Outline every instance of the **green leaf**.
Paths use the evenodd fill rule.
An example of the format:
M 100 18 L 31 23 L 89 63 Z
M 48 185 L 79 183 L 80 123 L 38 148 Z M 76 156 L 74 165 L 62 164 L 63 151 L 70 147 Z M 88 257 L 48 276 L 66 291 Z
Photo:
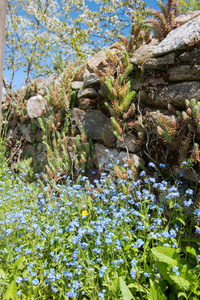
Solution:
M 14 267 L 17 267 L 17 269 L 22 270 L 24 266 L 23 265 L 23 258 L 21 255 L 17 260 L 14 265 Z
M 184 220 L 181 218 L 176 218 L 176 220 L 183 224 L 185 226 L 186 225 Z
M 11 298 L 13 300 L 17 299 L 16 292 L 17 294 L 17 288 L 15 280 L 13 280 L 9 285 L 7 290 L 5 294 L 3 299 L 5 300 L 9 300 Z
M 186 279 L 179 276 L 174 275 L 170 275 L 170 277 L 178 286 L 178 288 L 185 291 L 189 291 L 190 289 L 190 287 L 191 283 Z
M 112 283 L 111 287 L 113 292 L 118 295 L 119 295 L 120 291 L 120 282 L 119 278 L 115 278 L 112 282 Z
M 123 278 L 121 277 L 119 277 L 120 283 L 120 288 L 122 293 L 123 299 L 124 300 L 129 300 L 134 299 L 133 295 L 132 294 L 125 282 Z
M 158 283 L 153 283 L 152 279 L 151 281 L 150 279 L 150 292 L 148 296 L 148 300 L 167 300 L 167 298 L 163 293 Z
M 196 251 L 193 247 L 187 246 L 186 249 L 187 252 L 194 256 L 195 256 L 196 259 L 197 255 Z
M 5 273 L 2 268 L 1 270 L 0 268 L 0 278 L 6 279 L 5 278 Z
M 128 285 L 128 288 L 132 288 L 136 289 L 136 291 L 147 293 L 147 289 L 145 289 L 142 285 L 138 283 L 139 284 L 135 283 L 132 283 Z
M 174 266 L 178 264 L 177 260 L 173 259 L 174 256 L 178 256 L 176 254 L 176 250 L 173 248 L 161 246 L 159 246 L 151 249 L 151 250 L 153 254 L 155 259 L 168 264 Z
M 187 294 L 183 292 L 179 292 L 181 293 L 178 293 L 178 298 L 180 298 L 182 296 L 186 298 L 187 300 Z

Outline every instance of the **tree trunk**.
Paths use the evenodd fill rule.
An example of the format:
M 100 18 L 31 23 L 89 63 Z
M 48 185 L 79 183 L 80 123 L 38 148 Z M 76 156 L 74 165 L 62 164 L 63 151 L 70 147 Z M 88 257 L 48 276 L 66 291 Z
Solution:
M 0 134 L 1 132 L 1 128 L 2 118 L 1 113 L 2 99 L 2 95 L 3 77 L 3 73 L 4 55 L 5 35 L 6 29 L 6 16 L 7 0 L 0 0 Z

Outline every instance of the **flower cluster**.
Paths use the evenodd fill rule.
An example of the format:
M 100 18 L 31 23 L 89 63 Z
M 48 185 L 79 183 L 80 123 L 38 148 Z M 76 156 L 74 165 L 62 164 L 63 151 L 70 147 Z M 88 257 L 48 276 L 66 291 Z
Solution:
M 9 185 L 2 181 L 0 183 L 0 198 L 1 216 L 0 269 L 10 275 L 7 280 L 15 274 L 15 284 L 17 289 L 15 297 L 24 297 L 31 299 L 34 291 L 41 297 L 46 295 L 61 299 L 66 297 L 70 298 L 109 299 L 116 297 L 120 298 L 121 289 L 114 289 L 116 276 L 123 278 L 127 285 L 139 281 L 144 285 L 148 296 L 150 285 L 150 280 L 162 280 L 162 276 L 156 268 L 156 262 L 152 260 L 152 254 L 146 249 L 162 245 L 168 249 L 177 249 L 181 242 L 179 227 L 183 224 L 177 220 L 183 217 L 180 205 L 181 193 L 177 186 L 170 186 L 165 182 L 156 182 L 142 171 L 140 179 L 135 181 L 131 180 L 106 178 L 104 173 L 101 179 L 95 181 L 95 186 L 90 184 L 86 177 L 74 186 L 69 179 L 66 184 L 57 186 L 57 190 L 48 195 L 47 190 L 41 191 L 38 185 L 26 184 L 19 177 Z M 164 210 L 167 206 L 170 214 L 168 222 L 164 216 Z M 177 276 L 181 275 L 178 267 L 174 266 L 172 271 Z M 193 191 L 189 188 L 183 196 L 192 197 Z M 189 207 L 192 203 L 192 199 L 187 199 L 184 204 Z M 11 255 L 5 248 L 5 243 L 11 250 Z M 195 210 L 195 214 L 199 216 L 199 210 Z M 6 292 L 6 284 L 3 291 Z

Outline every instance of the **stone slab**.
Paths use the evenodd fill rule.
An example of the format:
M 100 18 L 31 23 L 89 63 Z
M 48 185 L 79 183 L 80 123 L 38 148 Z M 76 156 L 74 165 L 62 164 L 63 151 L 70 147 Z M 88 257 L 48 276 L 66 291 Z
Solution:
M 153 55 L 156 56 L 161 56 L 168 53 L 173 52 L 171 51 L 182 50 L 187 49 L 188 46 L 193 43 L 197 43 L 200 42 L 200 15 L 181 26 L 171 31 L 162 42 L 158 45 L 157 45 L 153 51 Z

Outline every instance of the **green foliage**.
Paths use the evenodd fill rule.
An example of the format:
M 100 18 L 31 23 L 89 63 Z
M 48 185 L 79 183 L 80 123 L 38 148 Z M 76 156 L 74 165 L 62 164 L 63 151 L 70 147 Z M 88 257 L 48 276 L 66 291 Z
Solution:
M 178 1 L 180 9 L 182 14 L 184 14 L 188 11 L 193 11 L 200 10 L 200 2 L 195 0 L 180 0 Z
M 8 92 L 2 104 L 2 112 L 3 114 L 7 114 L 7 118 L 9 119 L 9 122 L 13 127 L 16 126 L 18 120 L 19 120 L 23 123 L 24 122 L 28 119 L 27 108 L 26 110 L 27 101 L 27 97 L 26 99 L 23 91 L 17 91 L 15 92 Z
M 43 143 L 46 148 L 46 154 L 47 166 L 46 164 L 47 174 L 44 175 L 44 177 L 48 181 L 50 185 L 55 186 L 56 182 L 65 181 L 68 175 L 73 179 L 79 175 L 82 170 L 87 170 L 88 168 L 93 166 L 93 160 L 94 150 L 93 145 L 91 141 L 87 142 L 84 132 L 82 134 L 75 137 L 68 137 L 67 134 L 70 127 L 65 127 L 65 132 L 59 133 L 59 131 L 55 131 L 52 135 L 51 130 L 51 125 L 49 121 L 45 120 L 45 118 L 40 118 L 39 121 L 42 129 L 44 133 L 43 138 Z M 68 125 L 71 123 L 69 121 Z
M 144 44 L 146 44 L 150 43 L 151 39 L 151 30 L 147 25 L 146 26 L 144 21 L 138 21 L 133 19 L 132 27 L 131 30 L 131 34 L 129 38 L 129 39 L 126 37 L 122 35 L 119 35 L 119 37 L 125 47 L 128 54 L 131 57 L 134 51 Z
M 180 166 L 182 166 L 182 162 L 191 159 L 197 166 L 200 161 L 200 152 L 197 137 L 197 135 L 200 131 L 200 103 L 194 99 L 184 101 L 186 102 L 186 107 L 185 111 L 177 111 L 170 104 L 169 109 L 174 112 L 175 110 L 175 114 L 171 116 L 165 116 L 158 111 L 157 114 L 157 119 L 158 123 L 157 130 L 157 138 L 161 140 L 170 151 L 177 153 Z
M 193 264 L 189 264 L 186 260 L 181 257 L 180 253 L 180 249 L 176 249 L 162 246 L 157 246 L 159 247 L 152 248 L 151 251 L 156 262 L 157 261 L 156 265 L 158 269 L 158 271 L 161 275 L 166 284 L 170 286 L 170 295 L 175 299 L 182 296 L 182 299 L 190 299 L 192 294 L 198 296 L 200 295 L 200 293 L 197 289 L 197 280 L 199 276 L 199 265 L 195 269 Z M 196 252 L 194 248 L 188 246 L 186 251 L 188 251 L 192 254 Z M 173 270 L 174 267 L 174 272 Z
M 166 37 L 169 32 L 178 27 L 174 20 L 180 13 L 179 9 L 178 0 L 167 0 L 166 5 L 164 0 L 158 0 L 158 4 L 160 9 L 160 11 L 156 11 L 156 10 L 151 8 L 147 9 L 147 15 L 153 16 L 153 18 L 146 19 L 147 24 L 150 25 L 151 28 L 154 32 L 154 36 L 160 41 L 161 41 Z
M 51 54 L 52 62 L 54 70 L 58 72 L 58 74 L 61 74 L 64 70 L 67 64 L 68 63 L 64 61 L 62 56 L 58 49 L 58 45 L 56 45 L 55 54 L 53 57 Z
M 122 57 L 118 58 L 117 54 L 108 51 L 107 54 L 109 61 L 109 65 L 108 65 L 106 74 L 102 74 L 104 73 L 96 70 L 97 75 L 101 77 L 101 83 L 103 87 L 106 87 L 106 93 L 103 95 L 109 100 L 104 104 L 110 112 L 111 117 L 111 121 L 113 125 L 113 129 L 115 134 L 120 139 L 123 131 L 122 125 L 126 122 L 127 118 L 128 119 L 134 115 L 135 111 L 135 105 L 133 101 L 135 94 L 131 87 L 131 81 L 129 77 L 133 69 L 133 65 L 129 63 L 128 53 L 125 51 Z

